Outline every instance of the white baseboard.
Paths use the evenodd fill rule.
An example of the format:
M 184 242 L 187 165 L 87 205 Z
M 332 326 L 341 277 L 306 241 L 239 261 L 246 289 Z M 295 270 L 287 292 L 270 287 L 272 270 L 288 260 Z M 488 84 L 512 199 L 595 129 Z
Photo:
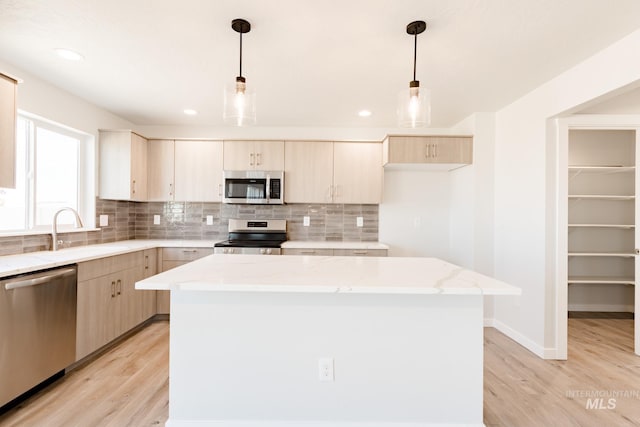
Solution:
M 555 348 L 546 348 L 539 345 L 529 338 L 496 319 L 492 319 L 493 327 L 530 351 L 539 357 L 545 359 L 556 359 L 557 352 Z M 485 318 L 485 323 L 488 321 Z

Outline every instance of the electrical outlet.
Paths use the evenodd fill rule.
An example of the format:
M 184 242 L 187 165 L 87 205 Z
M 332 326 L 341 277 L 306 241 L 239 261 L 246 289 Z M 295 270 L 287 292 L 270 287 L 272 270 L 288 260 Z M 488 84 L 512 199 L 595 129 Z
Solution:
M 160 215 L 154 215 L 153 218 L 153 224 L 156 225 L 160 225 Z
M 303 219 L 303 226 L 308 227 L 310 226 L 310 217 L 308 216 L 304 216 Z
M 318 380 L 325 382 L 330 382 L 334 381 L 334 358 L 318 358 Z
M 206 218 L 206 225 L 213 225 L 213 215 L 207 215 Z
M 99 226 L 104 227 L 108 226 L 108 215 L 100 215 L 99 218 Z
M 359 227 L 363 227 L 363 222 L 364 224 L 363 218 L 362 216 L 358 216 L 356 219 L 356 226 Z

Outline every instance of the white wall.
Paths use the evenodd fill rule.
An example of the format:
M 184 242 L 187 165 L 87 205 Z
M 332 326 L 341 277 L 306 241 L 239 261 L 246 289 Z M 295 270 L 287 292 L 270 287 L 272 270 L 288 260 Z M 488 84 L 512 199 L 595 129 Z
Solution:
M 99 128 L 112 128 L 131 129 L 133 124 L 103 109 L 92 104 L 81 98 L 62 90 L 30 74 L 7 63 L 0 61 L 0 70 L 22 80 L 17 89 L 17 101 L 18 109 L 64 125 L 97 137 Z
M 555 180 L 557 155 L 553 138 L 548 138 L 547 119 L 572 112 L 594 99 L 625 87 L 631 87 L 640 80 L 640 57 L 637 53 L 640 46 L 640 29 L 531 92 L 498 112 L 496 116 L 495 163 L 495 277 L 522 288 L 522 297 L 496 299 L 495 311 L 496 326 L 541 356 L 554 357 L 556 349 L 555 322 L 556 299 L 555 266 L 547 254 L 554 252 L 556 230 L 554 221 L 555 199 Z
M 390 246 L 389 256 L 428 256 L 449 260 L 451 175 L 446 172 L 439 172 L 407 167 L 402 169 L 394 169 L 386 168 L 384 174 L 384 196 L 379 208 L 379 240 Z

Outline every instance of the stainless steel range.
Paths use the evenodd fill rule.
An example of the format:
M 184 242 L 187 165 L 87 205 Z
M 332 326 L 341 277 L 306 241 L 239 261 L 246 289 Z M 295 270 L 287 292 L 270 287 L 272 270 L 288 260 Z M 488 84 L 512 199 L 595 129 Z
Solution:
M 270 220 L 257 220 L 229 219 L 229 232 L 227 241 L 219 242 L 214 245 L 214 254 L 252 254 L 279 255 L 281 252 L 280 245 L 287 240 L 286 227 L 286 220 L 268 219 Z

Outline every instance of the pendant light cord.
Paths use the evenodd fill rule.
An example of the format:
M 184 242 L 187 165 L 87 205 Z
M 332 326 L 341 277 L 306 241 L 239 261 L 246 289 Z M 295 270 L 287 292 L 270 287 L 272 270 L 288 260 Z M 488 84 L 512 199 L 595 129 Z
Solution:
M 242 32 L 240 32 L 240 51 L 239 70 L 239 76 L 242 77 Z M 415 68 L 414 70 L 414 75 L 415 73 Z
M 418 30 L 414 31 L 414 58 L 413 77 L 413 81 L 417 80 L 416 79 L 416 71 L 417 51 L 417 31 Z

